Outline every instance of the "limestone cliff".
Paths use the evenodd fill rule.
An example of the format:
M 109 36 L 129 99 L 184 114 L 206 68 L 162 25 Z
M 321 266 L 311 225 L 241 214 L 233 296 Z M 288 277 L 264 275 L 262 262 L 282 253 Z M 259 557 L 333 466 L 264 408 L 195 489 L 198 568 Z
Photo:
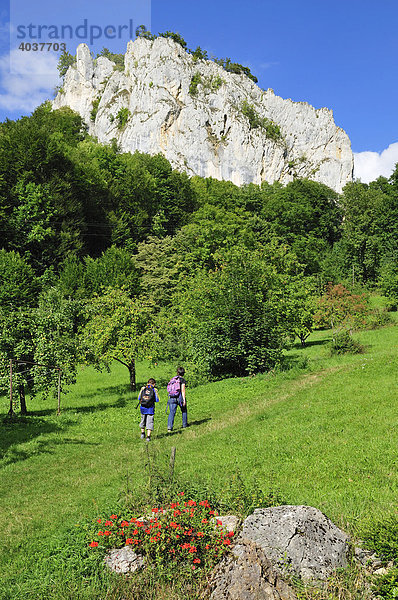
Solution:
M 62 89 L 53 102 L 54 108 L 69 106 L 81 115 L 89 128 L 89 133 L 103 143 L 109 143 L 114 137 L 123 151 L 138 151 L 151 154 L 163 153 L 173 167 L 193 175 L 229 180 L 238 185 L 251 182 L 258 184 L 264 181 L 287 183 L 295 177 L 306 177 L 323 183 L 340 192 L 343 186 L 352 179 L 353 159 L 349 138 L 343 130 L 335 125 L 331 111 L 325 108 L 316 109 L 306 103 L 299 103 L 277 97 L 272 90 L 263 91 L 246 76 L 229 73 L 211 60 L 196 60 L 179 45 L 170 39 L 160 37 L 152 41 L 140 38 L 128 43 L 124 71 L 117 70 L 115 64 L 103 56 L 94 61 L 85 43 L 78 46 L 76 65 L 69 68 Z

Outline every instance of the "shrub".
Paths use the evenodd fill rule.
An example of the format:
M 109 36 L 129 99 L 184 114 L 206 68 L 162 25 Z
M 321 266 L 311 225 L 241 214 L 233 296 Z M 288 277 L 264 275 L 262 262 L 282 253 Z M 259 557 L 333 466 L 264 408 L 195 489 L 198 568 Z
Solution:
M 157 575 L 168 581 L 183 572 L 186 577 L 196 577 L 212 568 L 230 547 L 234 532 L 227 532 L 223 530 L 221 521 L 217 519 L 218 513 L 210 505 L 207 499 L 197 500 L 186 498 L 184 492 L 180 492 L 168 505 L 150 507 L 143 516 L 112 514 L 107 517 L 100 517 L 93 524 L 89 531 L 87 544 L 94 552 L 129 545 L 139 554 L 143 555 L 157 569 Z
M 264 129 L 266 133 L 266 137 L 275 141 L 281 138 L 281 131 L 279 126 L 275 123 L 269 119 L 265 117 L 260 117 L 256 111 L 253 105 L 244 100 L 241 105 L 242 114 L 248 118 L 250 127 L 252 129 L 259 128 Z
M 110 50 L 109 49 L 104 47 L 99 54 L 98 53 L 96 58 L 103 56 L 107 58 L 115 64 L 114 70 L 124 71 L 125 66 L 124 59 L 124 54 L 120 53 L 120 54 L 110 52 Z
M 179 33 L 170 31 L 166 31 L 166 32 L 157 34 L 160 37 L 169 38 L 173 40 L 173 41 L 177 43 L 185 50 L 187 49 L 187 43 Z
M 127 107 L 122 107 L 118 112 L 116 116 L 117 120 L 118 121 L 117 126 L 120 130 L 124 128 L 131 114 Z
M 194 50 L 190 50 L 190 52 L 192 55 L 195 62 L 198 60 L 208 60 L 208 54 L 206 50 L 204 50 L 199 46 Z
M 330 345 L 330 351 L 331 355 L 350 353 L 356 354 L 364 352 L 364 347 L 356 340 L 352 337 L 351 333 L 347 330 L 341 330 L 333 335 L 332 341 Z
M 249 68 L 238 63 L 232 62 L 230 58 L 220 59 L 215 58 L 214 61 L 217 64 L 221 66 L 228 72 L 238 74 L 242 74 L 251 79 L 254 83 L 258 83 L 258 79 L 251 72 Z
M 192 96 L 197 96 L 198 86 L 202 81 L 200 74 L 197 71 L 192 77 L 189 89 L 189 94 Z
M 377 329 L 377 328 L 392 324 L 393 320 L 390 314 L 385 310 L 379 309 L 375 309 L 368 317 L 366 321 L 366 327 L 372 329 Z
M 368 308 L 365 294 L 354 294 L 340 283 L 336 285 L 329 283 L 325 294 L 319 299 L 316 313 L 314 315 L 314 322 L 317 327 L 335 327 L 339 326 L 352 327 L 358 327 L 363 326 L 366 322 L 366 317 L 368 313 Z
M 219 76 L 217 76 L 213 78 L 211 82 L 211 88 L 213 91 L 217 91 L 222 85 L 224 82 L 224 80 Z
M 100 98 L 97 98 L 93 100 L 92 105 L 92 109 L 90 113 L 90 117 L 91 121 L 95 121 L 98 110 L 99 105 L 100 101 Z

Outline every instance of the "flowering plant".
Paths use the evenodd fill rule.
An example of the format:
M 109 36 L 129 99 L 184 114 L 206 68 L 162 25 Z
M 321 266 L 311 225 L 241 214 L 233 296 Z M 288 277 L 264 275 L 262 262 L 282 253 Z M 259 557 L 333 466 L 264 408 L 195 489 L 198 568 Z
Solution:
M 186 500 L 182 491 L 176 500 L 165 506 L 153 507 L 148 515 L 143 517 L 112 515 L 107 519 L 98 518 L 97 523 L 99 527 L 96 535 L 89 545 L 93 548 L 112 548 L 130 544 L 134 551 L 145 556 L 166 574 L 172 577 L 175 570 L 184 571 L 191 576 L 196 576 L 200 573 L 211 568 L 230 547 L 235 532 L 225 530 L 220 519 L 207 500 L 197 501 L 190 499 Z

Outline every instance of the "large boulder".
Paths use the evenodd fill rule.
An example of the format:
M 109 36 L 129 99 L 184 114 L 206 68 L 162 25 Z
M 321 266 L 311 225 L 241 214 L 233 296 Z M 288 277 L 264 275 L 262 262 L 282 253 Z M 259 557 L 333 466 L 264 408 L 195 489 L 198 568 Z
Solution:
M 318 509 L 306 506 L 279 506 L 265 509 L 258 509 L 244 521 L 243 527 L 237 542 L 244 543 L 253 543 L 263 550 L 264 554 L 274 565 L 280 573 L 291 573 L 305 580 L 324 580 L 336 569 L 346 567 L 349 547 L 349 537 L 335 525 Z

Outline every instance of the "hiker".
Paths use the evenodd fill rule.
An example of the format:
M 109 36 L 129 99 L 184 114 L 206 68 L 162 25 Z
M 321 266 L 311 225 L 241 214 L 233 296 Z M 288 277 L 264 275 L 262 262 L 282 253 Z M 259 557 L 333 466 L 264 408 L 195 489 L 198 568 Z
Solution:
M 153 378 L 149 378 L 147 384 L 148 385 L 142 387 L 139 393 L 138 399 L 140 407 L 141 415 L 140 427 L 141 429 L 141 439 L 145 439 L 145 429 L 146 431 L 146 440 L 148 443 L 151 439 L 151 435 L 154 427 L 154 422 L 155 402 L 159 402 L 158 392 L 156 388 L 156 382 Z
M 185 370 L 183 367 L 178 367 L 176 376 L 172 378 L 168 384 L 167 389 L 169 395 L 168 406 L 170 411 L 168 417 L 168 433 L 171 433 L 173 429 L 174 420 L 178 405 L 180 407 L 182 414 L 182 427 L 185 428 L 188 426 L 187 415 L 186 392 L 186 381 L 183 377 Z

